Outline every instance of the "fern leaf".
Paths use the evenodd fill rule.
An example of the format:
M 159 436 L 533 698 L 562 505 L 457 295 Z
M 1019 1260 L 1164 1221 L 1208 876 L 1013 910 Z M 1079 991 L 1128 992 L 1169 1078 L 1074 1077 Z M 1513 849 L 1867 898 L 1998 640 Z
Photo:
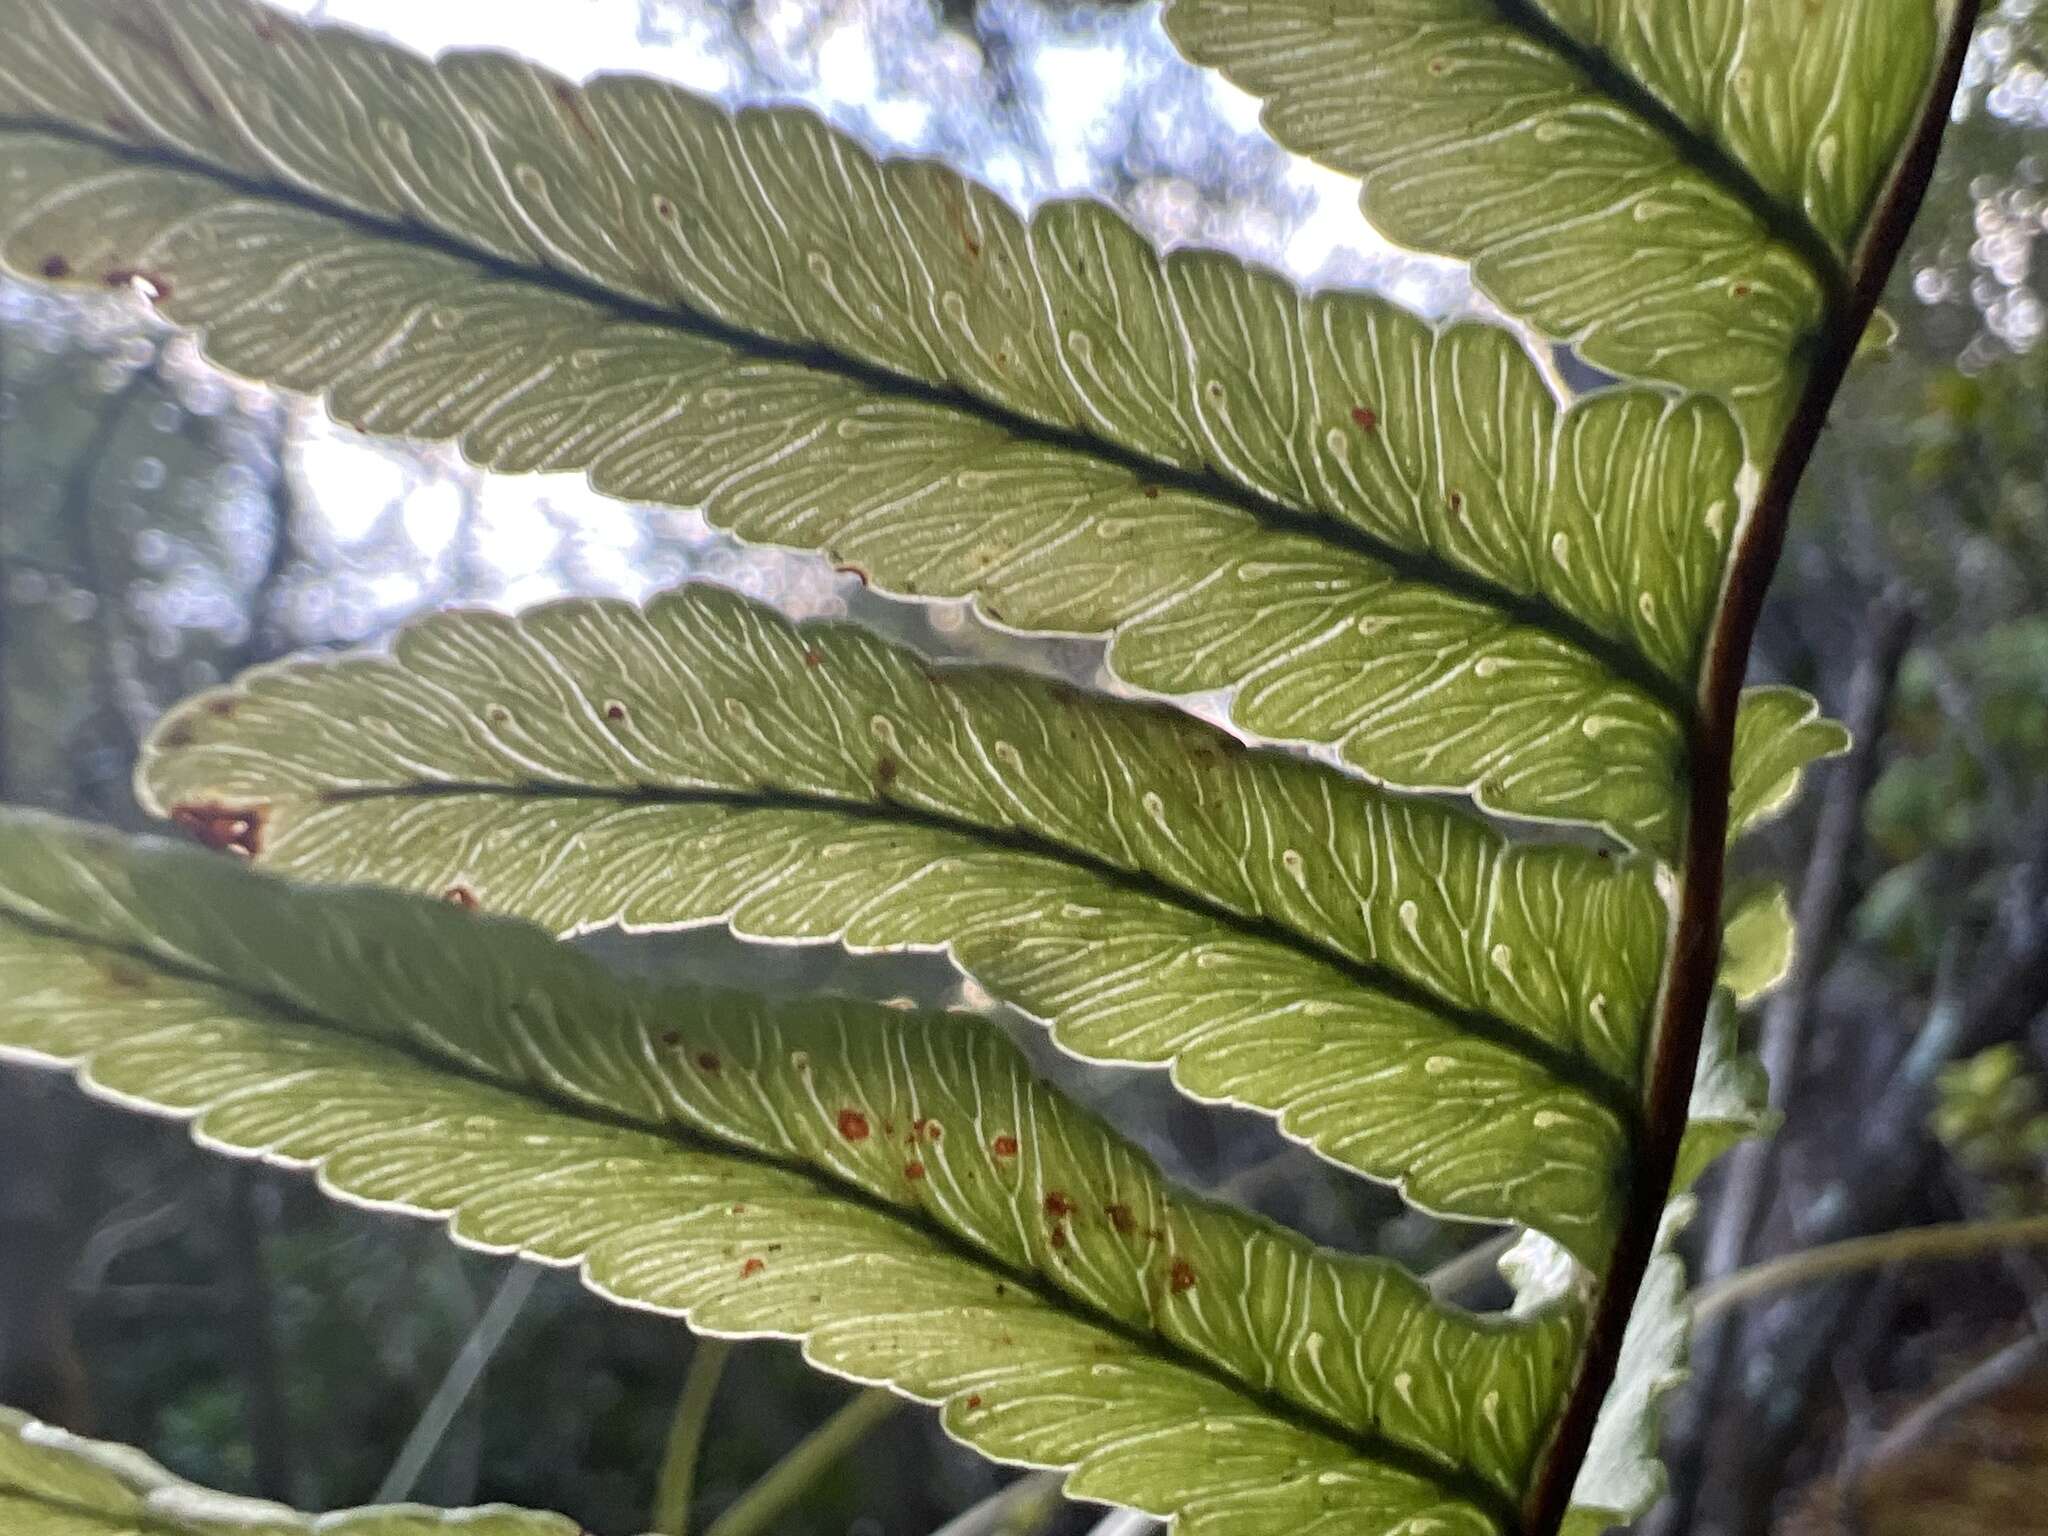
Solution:
M 274 1504 L 222 1494 L 185 1482 L 127 1446 L 87 1440 L 0 1407 L 0 1527 L 11 1536 L 427 1536 L 458 1531 L 463 1536 L 579 1536 L 579 1527 L 562 1517 L 497 1507 L 442 1512 L 409 1505 L 355 1510 L 315 1516 L 298 1514 Z
M 1510 1322 L 1444 1309 L 1396 1265 L 1326 1253 L 1281 1228 L 1172 1190 L 1143 1155 L 1031 1076 L 1016 1049 L 983 1019 L 826 1003 L 778 1008 L 732 993 L 632 990 L 534 928 L 382 891 L 293 888 L 196 850 L 133 843 L 40 816 L 0 818 L 0 1045 L 19 1058 L 74 1066 L 97 1091 L 188 1119 L 206 1144 L 317 1170 L 337 1195 L 449 1218 L 464 1241 L 582 1267 L 593 1287 L 625 1303 L 682 1313 L 711 1333 L 800 1337 L 818 1365 L 940 1405 L 948 1429 L 996 1458 L 1074 1469 L 1071 1492 L 1183 1518 L 1188 1532 L 1494 1533 L 1514 1529 L 1516 1506 L 1571 1372 L 1582 1311 L 1557 1305 Z
M 1731 839 L 1771 818 L 1793 803 L 1806 769 L 1814 763 L 1846 753 L 1851 741 L 1845 726 L 1822 715 L 1816 701 L 1806 692 L 1789 686 L 1775 685 L 1745 691 L 1736 723 L 1729 816 Z
M 1290 1133 L 1440 1210 L 1543 1227 L 1597 1267 L 1629 1158 L 1643 1040 L 1659 976 L 1668 915 L 1649 866 L 1576 847 L 1520 846 L 1448 807 L 1392 799 L 1330 768 L 1241 745 L 1192 718 L 982 667 L 940 667 L 851 625 L 797 625 L 720 589 L 697 586 L 639 608 L 607 600 L 560 603 L 515 620 L 479 612 L 432 616 L 402 634 L 392 654 L 288 663 L 186 704 L 158 727 L 139 775 L 141 794 L 161 813 L 239 843 L 277 869 L 314 880 L 395 885 L 530 918 L 559 933 L 725 921 L 750 938 L 946 949 L 994 995 L 1052 1023 L 1066 1047 L 1093 1058 L 1167 1064 L 1194 1095 L 1275 1110 Z
M 1765 457 L 1804 376 L 1803 345 L 1845 302 L 1850 258 L 1929 86 L 1940 32 L 1932 0 L 1684 0 L 1171 0 L 1165 24 L 1181 49 L 1266 101 L 1263 122 L 1282 144 L 1360 177 L 1366 214 L 1395 241 L 1472 261 L 1475 280 L 1499 302 L 1623 377 L 1664 380 L 1733 401 Z
M 1057 203 L 1025 221 L 984 190 L 928 163 L 879 162 L 802 111 L 725 112 L 669 86 L 621 78 L 577 88 L 507 56 L 455 55 L 438 62 L 280 16 L 249 0 L 0 0 L 0 256 L 31 277 L 140 285 L 235 372 L 325 395 L 340 418 L 373 431 L 458 440 L 477 462 L 506 471 L 585 470 L 602 491 L 692 505 L 749 539 L 823 549 L 899 594 L 974 597 L 991 617 L 1024 630 L 1113 634 L 1116 670 L 1153 692 L 1233 688 L 1236 721 L 1266 738 L 1332 744 L 1367 774 L 1405 789 L 1468 791 L 1500 813 L 1593 822 L 1646 849 L 1671 847 L 1701 638 L 1750 486 L 1736 422 L 1714 402 L 1616 390 L 1562 410 L 1512 334 L 1472 323 L 1438 331 L 1382 300 L 1341 292 L 1311 296 L 1215 253 L 1153 254 L 1127 224 L 1095 203 Z

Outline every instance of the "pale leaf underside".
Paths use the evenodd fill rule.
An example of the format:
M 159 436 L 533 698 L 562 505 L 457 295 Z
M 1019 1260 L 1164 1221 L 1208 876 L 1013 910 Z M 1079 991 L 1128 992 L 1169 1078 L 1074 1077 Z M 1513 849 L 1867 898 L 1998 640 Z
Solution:
M 1264 124 L 1284 145 L 1364 178 L 1362 204 L 1375 225 L 1403 244 L 1471 260 L 1475 280 L 1497 300 L 1620 376 L 1668 381 L 1734 402 L 1765 461 L 1803 380 L 1807 344 L 1843 303 L 1855 246 L 1928 86 L 1939 32 L 1932 0 L 1266 0 L 1172 0 L 1165 24 L 1179 46 L 1265 101 Z
M 559 933 L 724 922 L 750 938 L 946 949 L 994 995 L 1052 1023 L 1065 1046 L 1092 1058 L 1168 1064 L 1191 1093 L 1278 1111 L 1284 1129 L 1438 1210 L 1541 1227 L 1598 1267 L 1631 1155 L 1642 1041 L 1660 973 L 1667 914 L 1648 865 L 1569 846 L 1519 846 L 1460 811 L 1390 797 L 1324 766 L 1243 746 L 1190 718 L 984 667 L 939 667 L 850 625 L 796 625 L 718 588 L 696 587 L 640 608 L 610 600 L 560 603 L 515 620 L 487 613 L 440 614 L 407 630 L 391 654 L 285 664 L 189 702 L 155 731 L 139 777 L 146 801 L 201 833 L 310 880 L 396 885 L 531 918 Z
M 0 0 L 0 253 L 27 274 L 144 285 L 230 369 L 325 396 L 340 417 L 370 430 L 458 440 L 478 462 L 507 471 L 579 469 L 619 496 L 696 505 L 748 538 L 821 548 L 897 593 L 975 597 L 992 617 L 1025 630 L 1113 634 L 1112 665 L 1135 685 L 1169 694 L 1231 687 L 1237 723 L 1267 737 L 1332 744 L 1364 772 L 1400 788 L 1466 791 L 1501 813 L 1592 822 L 1654 851 L 1671 846 L 1698 650 L 1746 494 L 1739 430 L 1717 403 L 1614 389 L 1562 410 L 1512 334 L 1468 322 L 1440 331 L 1368 295 L 1309 295 L 1216 253 L 1154 254 L 1121 219 L 1093 202 L 1055 203 L 1026 221 L 984 190 L 931 163 L 881 162 L 798 110 L 729 113 L 668 86 L 620 77 L 578 88 L 504 55 L 456 54 L 435 63 L 341 32 L 308 29 L 247 0 Z
M 357 1200 L 447 1217 L 466 1241 L 583 1267 L 593 1286 L 625 1302 L 682 1312 L 713 1333 L 799 1336 L 817 1364 L 939 1404 L 948 1429 L 994 1457 L 1074 1469 L 1072 1491 L 1180 1517 L 1187 1532 L 1480 1536 L 1505 1531 L 1574 1361 L 1579 1313 L 1559 1306 L 1510 1322 L 1446 1310 L 1394 1264 L 1319 1251 L 1291 1232 L 1173 1191 L 1140 1153 L 1030 1076 L 1017 1050 L 984 1020 L 824 1002 L 780 1009 L 728 993 L 630 990 L 535 929 L 387 892 L 291 888 L 199 851 L 129 843 L 73 825 L 19 814 L 0 822 L 0 1047 L 27 1059 L 74 1064 L 99 1092 L 191 1119 L 206 1144 L 318 1169 L 327 1188 Z
M 273 1504 L 222 1494 L 185 1482 L 129 1448 L 84 1439 L 0 1407 L 0 1528 L 10 1536 L 580 1536 L 579 1527 L 563 1517 L 497 1507 L 446 1512 L 402 1505 L 304 1516 Z

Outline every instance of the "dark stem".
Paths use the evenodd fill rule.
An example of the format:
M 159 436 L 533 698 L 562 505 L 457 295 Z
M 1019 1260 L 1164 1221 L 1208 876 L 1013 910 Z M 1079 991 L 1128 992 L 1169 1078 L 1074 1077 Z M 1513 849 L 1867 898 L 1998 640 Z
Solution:
M 1793 498 L 1826 423 L 1829 412 L 1931 181 L 1981 0 L 1959 0 L 1948 38 L 1911 141 L 1867 228 L 1844 303 L 1833 310 L 1814 345 L 1809 371 L 1754 508 L 1737 539 L 1712 633 L 1688 742 L 1689 799 L 1670 955 L 1646 1064 L 1644 1127 L 1621 1227 L 1598 1293 L 1586 1347 L 1573 1385 L 1524 1507 L 1527 1536 L 1555 1536 L 1563 1525 L 1599 1412 L 1618 1368 L 1623 1338 L 1660 1230 L 1687 1121 L 1703 1028 L 1717 980 L 1735 726 L 1755 628 L 1784 540 Z
M 1796 910 L 1798 941 L 1790 974 L 1764 1011 L 1760 1047 L 1776 1108 L 1786 1109 L 1796 1089 L 1819 988 L 1849 904 L 1855 855 L 1861 840 L 1865 804 L 1876 777 L 1882 735 L 1897 677 L 1913 631 L 1913 611 L 1898 595 L 1887 593 L 1873 604 L 1842 716 L 1854 742 L 1849 756 L 1834 769 L 1814 831 Z M 1701 1284 L 1723 1277 L 1742 1265 L 1775 1189 L 1777 1139 L 1745 1141 L 1730 1154 L 1697 1278 Z M 1694 1376 L 1688 1390 L 1687 1428 L 1673 1424 L 1666 1437 L 1673 1444 L 1689 1443 L 1703 1432 L 1742 1335 L 1740 1318 L 1729 1316 L 1700 1321 L 1693 1343 Z M 1671 1508 L 1659 1528 L 1673 1532 L 1689 1530 L 1703 1472 L 1701 1456 L 1688 1469 L 1673 1468 Z

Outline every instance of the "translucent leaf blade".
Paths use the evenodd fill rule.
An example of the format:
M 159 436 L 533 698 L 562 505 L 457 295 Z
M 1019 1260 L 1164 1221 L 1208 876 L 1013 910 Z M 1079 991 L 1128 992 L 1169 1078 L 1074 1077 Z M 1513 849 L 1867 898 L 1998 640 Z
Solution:
M 507 471 L 579 469 L 619 496 L 695 505 L 750 539 L 824 549 L 896 593 L 974 597 L 992 617 L 1024 629 L 1114 634 L 1118 670 L 1157 692 L 1237 688 L 1239 720 L 1263 736 L 1333 744 L 1367 773 L 1401 787 L 1469 793 L 1503 814 L 1592 821 L 1643 847 L 1669 846 L 1693 668 L 1741 504 L 1739 432 L 1718 405 L 1621 392 L 1564 411 L 1509 333 L 1470 324 L 1441 331 L 1359 294 L 1307 295 L 1212 252 L 1156 256 L 1118 218 L 1092 203 L 1056 204 L 1026 222 L 985 191 L 928 164 L 879 163 L 802 112 L 725 113 L 673 89 L 624 79 L 578 88 L 498 55 L 424 61 L 230 0 L 147 5 L 121 22 L 109 1 L 4 0 L 13 47 L 0 68 L 0 251 L 28 275 L 144 284 L 231 369 L 327 397 L 339 416 L 368 430 L 458 440 L 477 461 Z
M 40 817 L 0 821 L 0 961 L 16 985 L 0 1005 L 0 1041 L 12 1055 L 75 1065 L 97 1090 L 188 1119 L 207 1144 L 319 1169 L 325 1187 L 343 1196 L 450 1218 L 463 1240 L 582 1267 L 596 1289 L 630 1304 L 683 1312 L 714 1333 L 800 1336 L 817 1364 L 942 1406 L 946 1427 L 994 1457 L 1075 1468 L 1073 1491 L 1184 1518 L 1190 1531 L 1393 1530 L 1422 1515 L 1474 1536 L 1503 1529 L 1568 1375 L 1579 1321 L 1568 1307 L 1515 1323 L 1444 1310 L 1394 1265 L 1327 1254 L 1284 1230 L 1172 1191 L 1144 1156 L 1031 1077 L 1015 1049 L 984 1021 L 841 1004 L 780 1010 L 734 994 L 635 991 L 532 929 L 380 892 L 296 890 L 200 852 L 134 844 Z
M 579 1527 L 563 1517 L 499 1507 L 446 1511 L 401 1505 L 306 1516 L 273 1504 L 218 1493 L 183 1481 L 129 1447 L 84 1439 L 0 1407 L 0 1525 L 12 1536 L 313 1536 L 322 1532 L 349 1536 L 543 1536 L 580 1536 Z
M 1168 1064 L 1195 1095 L 1271 1109 L 1293 1135 L 1441 1210 L 1544 1227 L 1595 1264 L 1617 1201 L 1667 919 L 1650 867 L 1572 847 L 1521 847 L 1447 807 L 1393 799 L 1321 765 L 1256 751 L 1193 719 L 982 667 L 941 667 L 848 625 L 797 625 L 718 588 L 692 587 L 640 609 L 614 602 L 559 603 L 516 620 L 481 613 L 432 617 L 402 635 L 393 655 L 272 667 L 180 709 L 152 737 L 140 789 L 157 811 L 305 878 L 391 885 L 523 915 L 560 932 L 724 922 L 753 938 L 944 949 L 995 995 L 1051 1023 L 1063 1045 L 1094 1058 Z
M 1923 97 L 1939 38 L 1931 0 L 1825 0 L 1805 7 L 1743 0 L 1341 0 L 1173 0 L 1165 23 L 1181 49 L 1265 100 L 1264 123 L 1287 146 L 1362 178 L 1366 214 L 1395 241 L 1471 260 L 1476 280 L 1501 303 L 1621 376 L 1668 381 L 1734 401 L 1765 455 L 1802 373 L 1797 352 L 1844 290 L 1847 261 Z

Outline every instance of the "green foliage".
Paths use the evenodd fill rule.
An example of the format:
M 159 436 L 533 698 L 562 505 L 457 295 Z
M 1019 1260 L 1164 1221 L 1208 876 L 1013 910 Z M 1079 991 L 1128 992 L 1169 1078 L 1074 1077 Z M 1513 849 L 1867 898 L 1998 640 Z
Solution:
M 186 1483 L 128 1448 L 85 1440 L 0 1407 L 0 1522 L 11 1536 L 315 1536 L 315 1532 L 351 1536 L 430 1536 L 458 1528 L 465 1536 L 578 1536 L 574 1525 L 561 1517 L 497 1508 L 444 1513 L 411 1507 L 357 1510 L 319 1516 L 297 1515 L 272 1504 L 224 1495 Z
M 68 824 L 19 815 L 0 825 L 0 960 L 16 989 L 0 1016 L 10 1051 L 79 1065 L 98 1091 L 190 1118 L 204 1143 L 319 1169 L 326 1188 L 364 1202 L 449 1215 L 459 1238 L 582 1267 L 593 1286 L 625 1302 L 680 1312 L 713 1333 L 800 1336 L 817 1363 L 940 1404 L 952 1431 L 1001 1458 L 1076 1468 L 1074 1491 L 1187 1514 L 1191 1528 L 1282 1532 L 1319 1518 L 1389 1529 L 1428 1511 L 1477 1533 L 1511 1511 L 1570 1373 L 1580 1317 L 1555 1305 L 1511 1327 L 1444 1309 L 1396 1265 L 1321 1252 L 1288 1232 L 1170 1189 L 1141 1153 L 1031 1077 L 1017 1051 L 983 1020 L 836 1003 L 777 1009 L 734 993 L 636 992 L 528 927 L 372 890 L 292 888 L 197 851 L 123 842 Z
M 1308 293 L 1215 252 L 1158 252 L 1101 205 L 1062 201 L 1025 216 L 938 165 L 879 160 L 803 111 L 728 111 L 644 79 L 572 84 L 504 54 L 413 55 L 236 0 L 0 0 L 0 258 L 27 276 L 139 290 L 228 369 L 313 394 L 363 430 L 453 441 L 493 470 L 579 470 L 610 495 L 703 508 L 742 538 L 819 550 L 893 595 L 966 599 L 1012 630 L 1103 638 L 1112 674 L 1154 697 L 1219 691 L 1247 742 L 1168 704 L 1101 697 L 1005 670 L 938 664 L 847 625 L 799 626 L 719 592 L 426 619 L 389 653 L 261 667 L 162 722 L 140 775 L 151 808 L 268 871 L 26 817 L 0 824 L 0 1047 L 76 1070 L 101 1093 L 190 1119 L 205 1144 L 317 1169 L 337 1196 L 444 1217 L 467 1242 L 578 1266 L 600 1291 L 722 1334 L 797 1337 L 820 1366 L 938 1405 L 949 1430 L 997 1458 L 1069 1469 L 1072 1492 L 1179 1517 L 1188 1533 L 1575 1536 L 1636 1514 L 1656 1493 L 1655 1408 L 1683 1361 L 1682 1189 L 1763 1114 L 1733 1011 L 1783 976 L 1792 940 L 1781 894 L 1722 890 L 1722 842 L 1782 808 L 1844 734 L 1795 688 L 1739 691 L 1750 629 L 1798 474 L 1903 231 L 1872 216 L 1912 131 L 1942 122 L 1932 0 L 1724 0 L 1650 8 L 1609 0 L 1175 0 L 1166 23 L 1183 48 L 1260 95 L 1277 138 L 1364 177 L 1364 207 L 1391 236 L 1459 258 L 1508 311 L 1627 381 L 1564 401 L 1515 330 L 1472 320 L 1440 328 L 1377 297 Z M 1164 1065 L 1191 1096 L 1266 1110 L 1288 1134 L 1442 1214 L 1523 1225 L 1511 1314 L 1472 1317 L 1384 1260 L 1350 1258 L 1166 1184 L 1148 1159 L 1041 1081 L 989 1020 L 629 985 L 553 938 L 715 923 L 747 939 L 937 952 L 1086 1058 Z
M 1942 1070 L 1930 1126 L 1965 1168 L 1982 1180 L 1991 1216 L 2014 1217 L 2037 1213 L 2048 1199 L 2048 1109 L 2044 1109 L 2042 1084 L 2019 1046 L 2010 1043 L 1990 1048 Z

